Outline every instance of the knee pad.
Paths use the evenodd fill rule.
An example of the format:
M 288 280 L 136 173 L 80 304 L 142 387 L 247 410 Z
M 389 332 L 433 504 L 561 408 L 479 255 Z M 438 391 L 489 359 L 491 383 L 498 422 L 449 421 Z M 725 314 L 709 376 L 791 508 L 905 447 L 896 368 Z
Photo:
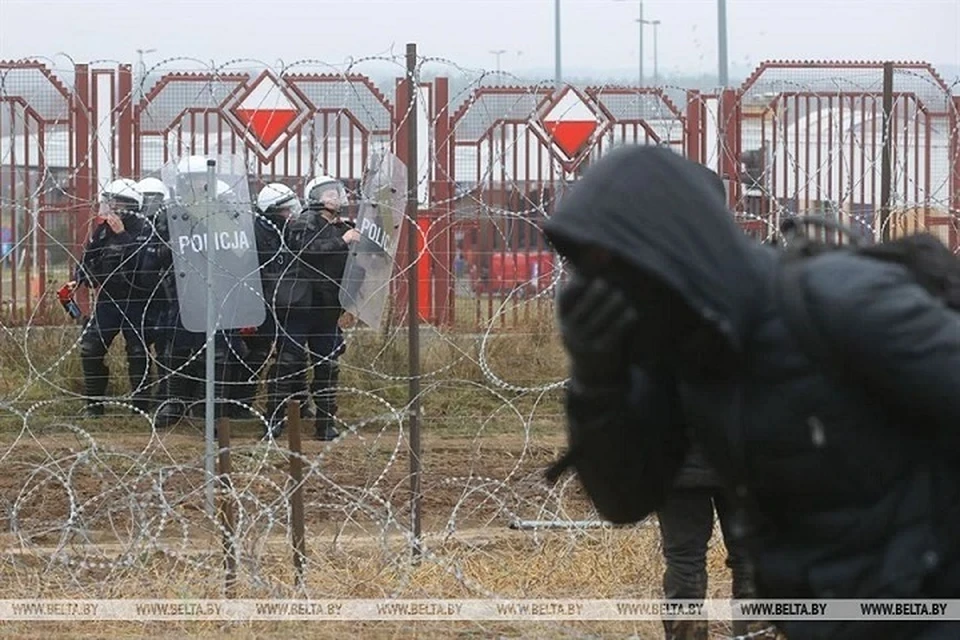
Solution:
M 80 356 L 85 359 L 92 358 L 101 358 L 105 356 L 107 351 L 102 339 L 98 332 L 88 332 L 83 335 L 80 344 Z

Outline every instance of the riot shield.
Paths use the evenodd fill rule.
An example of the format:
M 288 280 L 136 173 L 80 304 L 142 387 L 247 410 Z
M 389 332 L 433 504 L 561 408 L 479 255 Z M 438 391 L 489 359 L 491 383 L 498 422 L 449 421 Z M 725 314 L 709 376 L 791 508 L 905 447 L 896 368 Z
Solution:
M 168 164 L 161 169 L 161 178 L 171 193 L 172 201 L 166 205 L 167 217 L 181 322 L 185 329 L 192 332 L 205 333 L 207 326 L 207 296 L 215 303 L 216 330 L 259 326 L 266 318 L 260 275 L 253 214 L 244 159 L 237 155 L 204 156 L 190 156 Z M 207 159 L 215 161 L 215 193 L 210 193 L 206 163 Z M 208 255 L 213 262 L 208 266 Z
M 346 264 L 339 297 L 342 307 L 370 327 L 379 329 L 389 294 L 396 252 L 404 217 L 406 200 L 407 168 L 395 154 L 386 152 L 372 154 L 361 187 L 361 200 L 355 225 L 361 236 L 361 240 L 352 245 Z

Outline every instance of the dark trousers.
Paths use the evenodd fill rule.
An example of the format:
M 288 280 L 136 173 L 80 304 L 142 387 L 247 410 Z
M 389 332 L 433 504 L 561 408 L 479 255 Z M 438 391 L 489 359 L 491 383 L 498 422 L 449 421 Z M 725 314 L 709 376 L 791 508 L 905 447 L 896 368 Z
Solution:
M 714 527 L 714 509 L 719 519 L 727 552 L 726 565 L 731 569 L 733 582 L 732 589 L 734 599 L 747 599 L 755 597 L 751 566 L 745 551 L 732 534 L 733 506 L 719 489 L 703 488 L 675 488 L 658 513 L 666 568 L 662 583 L 666 599 L 703 600 L 707 590 L 706 552 Z M 690 620 L 664 621 L 667 640 L 706 640 L 708 636 L 708 621 Z M 734 621 L 734 635 L 739 635 L 769 627 L 766 623 L 747 621 Z
M 147 352 L 142 331 L 145 302 L 135 300 L 113 299 L 108 293 L 100 292 L 93 313 L 80 338 L 81 363 L 84 376 L 84 392 L 91 404 L 100 402 L 106 394 L 109 378 L 109 369 L 105 361 L 105 357 L 116 336 L 123 333 L 128 363 L 128 376 L 134 405 L 141 410 L 146 410 L 146 399 L 148 395 Z
M 181 418 L 191 406 L 202 406 L 206 376 L 206 338 L 205 334 L 187 331 L 180 322 L 178 313 L 175 309 L 171 313 L 165 333 L 164 356 L 159 363 L 158 374 L 167 380 L 165 403 L 158 414 L 158 426 L 170 426 Z M 243 346 L 234 330 L 219 331 L 214 335 L 215 359 L 215 417 L 226 415 L 231 396 L 230 389 L 236 382 Z
M 339 375 L 338 358 L 344 349 L 342 335 L 338 326 L 339 310 L 313 309 L 289 309 L 278 312 L 279 325 L 276 334 L 276 356 L 270 371 L 268 385 L 267 419 L 276 422 L 282 421 L 284 402 L 291 397 L 305 398 L 307 391 L 307 369 L 313 369 L 313 382 L 308 386 L 317 409 L 316 426 L 318 430 L 331 422 L 337 411 L 336 397 L 333 390 L 338 383 Z

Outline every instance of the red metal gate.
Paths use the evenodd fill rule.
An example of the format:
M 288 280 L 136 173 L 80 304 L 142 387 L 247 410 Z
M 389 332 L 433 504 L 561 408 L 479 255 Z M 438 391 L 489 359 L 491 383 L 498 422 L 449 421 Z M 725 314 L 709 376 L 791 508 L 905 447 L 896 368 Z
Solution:
M 33 61 L 11 63 L 0 61 L 0 177 L 0 316 L 18 321 L 39 321 L 46 310 L 48 283 L 64 280 L 69 275 L 74 240 L 78 233 L 78 212 L 89 207 L 89 173 L 86 165 L 89 123 L 84 94 L 86 67 L 79 64 L 74 71 L 78 90 L 72 93 L 62 79 L 42 63 Z
M 737 210 L 746 212 L 775 230 L 780 217 L 794 213 L 822 213 L 880 237 L 882 159 L 884 142 L 883 63 L 766 62 L 735 92 L 726 92 L 720 100 L 735 117 L 725 121 L 716 141 L 721 171 L 736 171 L 740 177 L 731 196 Z M 894 68 L 889 150 L 891 155 L 889 218 L 892 235 L 926 228 L 951 246 L 957 247 L 955 217 L 957 210 L 957 106 L 950 90 L 929 64 L 897 63 Z
M 812 211 L 831 213 L 841 221 L 873 229 L 879 213 L 880 156 L 883 148 L 882 63 L 765 62 L 741 87 L 716 94 L 627 87 L 552 88 L 487 86 L 476 88 L 462 104 L 451 109 L 449 83 L 444 77 L 419 86 L 428 147 L 414 163 L 426 188 L 420 214 L 421 315 L 429 322 L 520 324 L 555 279 L 555 259 L 539 232 L 540 225 L 585 165 L 619 144 L 658 143 L 714 168 L 730 181 L 730 202 L 748 233 L 768 237 L 784 214 Z M 96 187 L 117 176 L 140 178 L 155 174 L 164 163 L 188 153 L 245 153 L 249 159 L 252 194 L 266 181 L 281 181 L 299 190 L 312 175 L 324 170 L 355 186 L 372 149 L 387 148 L 406 158 L 408 86 L 400 79 L 392 104 L 366 76 L 282 72 L 245 68 L 152 74 L 147 86 L 137 87 L 130 65 L 93 69 L 83 63 L 59 71 L 39 62 L 0 62 L 0 312 L 6 320 L 38 321 L 37 307 L 51 283 L 65 280 L 86 234 Z M 891 223 L 893 235 L 926 227 L 957 248 L 956 216 L 960 209 L 960 102 L 928 64 L 896 63 L 891 128 Z M 568 149 L 558 143 L 556 111 L 562 106 L 597 122 Z M 282 124 L 265 131 L 250 114 L 263 100 L 286 110 Z M 405 296 L 405 277 L 394 283 L 397 298 Z M 406 265 L 404 238 L 397 264 Z
M 480 87 L 457 109 L 450 122 L 452 190 L 455 204 L 451 213 L 456 225 L 456 248 L 451 267 L 455 273 L 459 318 L 475 324 L 518 322 L 529 316 L 531 305 L 513 303 L 534 296 L 540 299 L 557 275 L 554 255 L 540 233 L 541 222 L 549 216 L 564 189 L 592 159 L 622 144 L 663 144 L 685 153 L 686 121 L 683 113 L 663 90 L 620 87 L 589 87 L 572 98 L 566 94 L 575 90 L 565 86 L 558 92 L 542 87 Z M 547 130 L 549 113 L 566 101 L 580 103 L 581 118 L 596 118 L 597 124 L 580 151 L 570 156 Z

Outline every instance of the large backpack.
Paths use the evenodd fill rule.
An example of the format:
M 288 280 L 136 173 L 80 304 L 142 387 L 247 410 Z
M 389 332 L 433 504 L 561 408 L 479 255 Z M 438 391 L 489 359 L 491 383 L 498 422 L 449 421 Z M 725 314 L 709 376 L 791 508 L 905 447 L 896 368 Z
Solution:
M 820 216 L 796 216 L 787 219 L 781 225 L 783 254 L 778 275 L 777 290 L 778 300 L 788 327 L 808 356 L 835 371 L 843 368 L 842 363 L 834 363 L 833 351 L 820 334 L 806 304 L 806 297 L 801 278 L 803 261 L 829 251 L 845 251 L 878 260 L 900 264 L 910 272 L 917 283 L 952 309 L 960 311 L 960 259 L 935 236 L 924 232 L 870 245 L 862 236 L 850 228 Z M 810 225 L 847 236 L 847 245 L 810 239 L 805 231 Z

